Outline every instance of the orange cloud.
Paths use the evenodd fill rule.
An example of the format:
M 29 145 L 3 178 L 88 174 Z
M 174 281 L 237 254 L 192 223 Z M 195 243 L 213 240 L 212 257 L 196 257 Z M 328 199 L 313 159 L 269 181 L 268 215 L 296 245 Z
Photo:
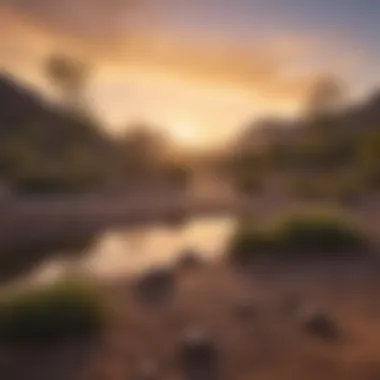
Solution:
M 129 23 L 135 26 L 144 21 L 153 21 L 150 16 L 152 7 L 156 0 L 66 0 L 62 1 L 58 0 L 0 0 L 0 6 L 4 9 L 11 10 L 35 18 L 39 23 L 57 31 L 66 33 L 76 37 L 85 36 L 116 36 L 124 33 L 128 28 Z
M 65 1 L 43 0 L 3 0 L 3 6 L 0 10 L 0 22 L 4 31 L 0 39 L 0 64 L 14 68 L 20 67 L 20 71 L 33 69 L 36 73 L 46 57 L 58 50 L 105 65 L 118 65 L 127 70 L 133 67 L 142 71 L 157 72 L 195 82 L 199 82 L 202 86 L 217 86 L 238 88 L 248 92 L 266 102 L 285 102 L 293 104 L 301 99 L 320 75 L 318 72 L 303 73 L 293 69 L 301 64 L 311 51 L 320 47 L 317 38 L 286 37 L 281 36 L 265 41 L 265 45 L 245 45 L 223 39 L 190 40 L 170 35 L 165 27 L 159 27 L 158 23 L 137 22 L 130 25 L 126 20 L 133 20 L 138 12 L 143 12 L 145 18 L 147 9 L 153 9 L 154 2 L 131 0 L 69 0 Z M 112 21 L 117 14 L 122 14 L 124 23 L 130 26 L 121 28 Z
M 260 97 L 278 101 L 286 100 L 293 102 L 303 96 L 321 75 L 319 71 L 311 71 L 294 70 L 295 67 L 299 67 L 311 50 L 317 48 L 317 40 L 308 40 L 275 38 L 264 46 L 256 45 L 252 43 L 250 47 L 222 40 L 214 41 L 206 40 L 191 41 L 181 38 L 175 39 L 156 35 L 137 36 L 114 46 L 108 50 L 107 59 L 108 63 L 117 62 L 120 66 L 131 67 L 137 67 L 141 70 L 155 71 L 183 79 L 200 82 L 203 86 L 212 86 L 231 87 L 249 92 Z

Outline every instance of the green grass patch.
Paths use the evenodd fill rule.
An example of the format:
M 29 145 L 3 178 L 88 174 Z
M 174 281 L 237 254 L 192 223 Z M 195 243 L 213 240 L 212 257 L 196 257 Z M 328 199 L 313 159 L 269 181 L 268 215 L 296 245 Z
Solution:
M 360 254 L 368 251 L 370 245 L 369 238 L 357 227 L 351 222 L 336 214 L 319 212 L 313 213 L 293 213 L 285 215 L 276 221 L 260 227 L 256 223 L 246 222 L 241 223 L 232 239 L 229 252 L 229 256 L 232 261 L 245 263 L 257 258 L 270 257 L 279 258 L 333 257 L 354 254 Z
M 9 343 L 47 343 L 94 335 L 100 331 L 107 321 L 108 313 L 107 303 L 102 293 L 95 285 L 75 280 L 62 280 L 54 284 L 39 286 L 9 296 L 0 302 L 0 340 Z

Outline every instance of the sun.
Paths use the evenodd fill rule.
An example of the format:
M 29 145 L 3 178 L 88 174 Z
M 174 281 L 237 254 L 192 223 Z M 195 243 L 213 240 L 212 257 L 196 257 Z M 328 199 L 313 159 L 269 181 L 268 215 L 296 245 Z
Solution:
M 185 123 L 178 123 L 170 130 L 170 134 L 172 139 L 175 144 L 185 147 L 195 147 L 201 143 L 201 139 L 198 132 L 195 127 Z

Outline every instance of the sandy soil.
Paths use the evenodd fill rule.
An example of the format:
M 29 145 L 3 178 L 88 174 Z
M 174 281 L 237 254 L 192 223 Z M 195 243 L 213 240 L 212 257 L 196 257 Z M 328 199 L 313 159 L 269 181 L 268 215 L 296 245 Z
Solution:
M 59 347 L 0 348 L 0 372 L 5 380 L 78 380 L 173 379 L 196 380 L 305 380 L 380 380 L 380 264 L 376 262 L 329 262 L 299 263 L 280 267 L 273 264 L 259 264 L 245 274 L 219 264 L 209 265 L 183 272 L 176 269 L 175 283 L 166 304 L 160 307 L 144 304 L 135 293 L 135 279 L 109 287 L 109 297 L 115 306 L 116 315 L 112 325 L 99 341 L 90 343 L 74 343 Z M 201 371 L 194 374 L 184 362 L 184 338 L 189 331 L 203 336 L 213 353 L 197 359 L 203 362 Z M 304 313 L 310 310 L 320 310 L 332 320 L 338 332 L 338 339 L 327 341 L 305 329 Z M 380 227 L 377 200 L 371 200 L 345 209 L 360 221 L 366 229 L 380 237 Z M 268 217 L 295 205 L 287 200 L 269 198 L 252 201 L 242 209 L 257 218 Z M 46 226 L 46 218 L 57 221 L 50 228 L 63 225 L 61 220 L 72 221 L 71 211 L 66 217 L 51 205 L 43 213 L 37 203 L 23 208 L 21 219 L 26 218 L 25 226 L 30 226 L 36 215 L 41 217 L 41 226 Z M 103 215 L 102 205 L 95 211 L 91 208 L 91 219 Z M 121 217 L 128 216 L 129 205 L 118 210 Z M 160 204 L 158 216 L 166 216 L 165 205 Z M 248 315 L 241 308 L 248 303 L 252 307 Z M 115 212 L 104 206 L 110 216 Z M 83 221 L 90 217 L 83 211 Z M 140 212 L 137 205 L 132 214 Z M 176 211 L 175 202 L 170 209 Z
M 380 265 L 376 262 L 348 262 L 308 263 L 280 267 L 272 264 L 261 264 L 243 273 L 220 265 L 208 266 L 182 271 L 176 270 L 175 285 L 163 304 L 155 305 L 143 302 L 136 294 L 134 280 L 110 287 L 110 296 L 117 306 L 117 314 L 114 322 L 102 339 L 87 352 L 86 360 L 71 366 L 72 372 L 63 377 L 47 375 L 43 377 L 40 371 L 45 365 L 41 356 L 28 371 L 29 377 L 10 376 L 6 379 L 65 379 L 70 380 L 175 379 L 196 380 L 211 379 L 232 380 L 259 379 L 374 380 L 380 378 Z M 213 352 L 213 356 L 202 354 L 193 363 L 194 369 L 201 361 L 199 371 L 194 374 L 184 362 L 186 335 L 190 332 L 200 334 Z M 305 328 L 305 321 L 309 311 L 318 310 L 329 316 L 337 331 L 337 337 L 329 340 Z M 18 368 L 26 368 L 17 358 Z M 11 367 L 8 361 L 8 374 Z

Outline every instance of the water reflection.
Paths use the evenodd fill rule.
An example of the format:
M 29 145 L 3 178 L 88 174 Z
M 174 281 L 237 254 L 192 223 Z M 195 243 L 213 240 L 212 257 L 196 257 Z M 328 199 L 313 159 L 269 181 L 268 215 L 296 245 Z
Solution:
M 85 230 L 81 229 L 71 230 L 65 228 L 53 234 L 41 235 L 37 235 L 22 233 L 16 238 L 12 237 L 0 240 L 0 282 L 4 284 L 24 278 L 27 274 L 37 272 L 49 262 L 56 262 L 60 260 L 68 261 L 77 260 L 80 256 L 86 252 L 93 242 L 93 239 L 97 236 L 98 230 Z
M 220 255 L 224 248 L 234 228 L 234 220 L 227 218 L 218 219 L 201 219 L 191 220 L 179 228 L 173 228 L 163 225 L 156 225 L 140 228 L 116 230 L 108 232 L 99 237 L 97 242 L 85 257 L 81 264 L 82 268 L 101 277 L 113 277 L 131 274 L 151 267 L 168 264 L 177 258 L 185 250 L 190 249 L 196 251 L 205 259 L 211 260 Z
M 36 280 L 51 280 L 61 275 L 70 268 L 105 279 L 126 276 L 149 268 L 168 264 L 177 259 L 180 254 L 186 250 L 198 252 L 201 257 L 207 260 L 213 260 L 221 254 L 234 228 L 235 222 L 230 218 L 208 219 L 192 219 L 179 226 L 170 226 L 162 224 L 158 224 L 141 227 L 119 228 L 106 231 L 98 235 L 93 243 L 78 256 L 72 255 L 60 255 L 47 260 L 28 276 Z

